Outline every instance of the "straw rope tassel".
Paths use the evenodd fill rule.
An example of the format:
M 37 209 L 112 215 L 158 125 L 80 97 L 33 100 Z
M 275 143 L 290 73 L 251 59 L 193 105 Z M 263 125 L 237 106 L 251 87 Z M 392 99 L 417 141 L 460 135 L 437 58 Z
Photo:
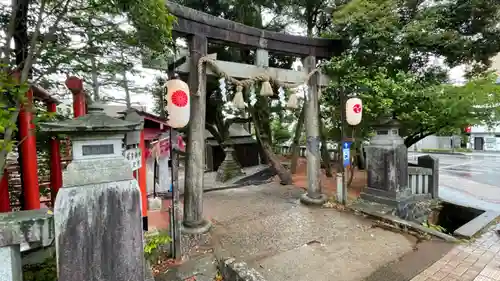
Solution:
M 236 87 L 236 92 L 232 101 L 233 105 L 237 108 L 240 109 L 244 109 L 245 107 L 245 103 L 242 92 L 243 88 L 243 87 L 239 85 L 237 86 Z
M 269 79 L 266 79 L 262 82 L 260 94 L 262 96 L 272 96 L 274 95 L 271 84 L 270 85 Z
M 298 101 L 297 97 L 295 93 L 292 93 L 289 97 L 286 107 L 290 109 L 297 109 L 298 107 Z

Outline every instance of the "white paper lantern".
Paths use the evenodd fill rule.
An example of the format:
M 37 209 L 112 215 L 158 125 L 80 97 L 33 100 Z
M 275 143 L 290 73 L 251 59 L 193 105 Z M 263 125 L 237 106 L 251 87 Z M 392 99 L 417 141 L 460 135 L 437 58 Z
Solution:
M 346 105 L 346 120 L 348 124 L 353 126 L 357 125 L 361 122 L 362 118 L 362 103 L 361 99 L 357 98 L 351 98 L 347 100 Z
M 173 79 L 167 81 L 165 85 L 167 88 L 166 100 L 167 102 L 166 106 L 166 110 L 168 114 L 168 119 L 167 123 L 170 127 L 175 128 L 180 128 L 184 127 L 188 124 L 190 117 L 190 94 L 188 85 L 180 79 Z

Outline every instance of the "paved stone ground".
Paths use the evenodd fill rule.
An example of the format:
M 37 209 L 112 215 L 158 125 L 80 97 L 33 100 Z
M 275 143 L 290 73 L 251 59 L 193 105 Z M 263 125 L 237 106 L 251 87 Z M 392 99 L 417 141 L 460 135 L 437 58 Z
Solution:
M 297 201 L 303 191 L 296 187 L 273 184 L 251 186 L 228 190 L 214 191 L 204 195 L 204 214 L 215 223 L 212 236 L 218 243 L 223 255 L 231 256 L 244 261 L 261 272 L 270 281 L 302 281 L 306 280 L 323 281 L 338 280 L 347 281 L 362 280 L 380 267 L 403 256 L 405 253 L 412 252 L 415 244 L 415 238 L 372 227 L 371 221 L 354 215 L 330 209 L 304 206 Z
M 433 281 L 437 280 L 448 281 L 500 281 L 500 238 L 495 229 L 500 229 L 500 224 L 491 228 L 488 232 L 484 234 L 478 239 L 470 243 L 457 246 L 442 258 L 415 277 L 410 281 Z

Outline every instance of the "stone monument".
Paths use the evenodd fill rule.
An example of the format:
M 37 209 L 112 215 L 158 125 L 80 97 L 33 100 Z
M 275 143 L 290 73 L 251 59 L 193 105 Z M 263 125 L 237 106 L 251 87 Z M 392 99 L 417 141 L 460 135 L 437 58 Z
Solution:
M 399 210 L 405 206 L 412 198 L 412 194 L 408 184 L 408 158 L 407 149 L 402 138 L 399 135 L 399 122 L 395 119 L 387 119 L 374 127 L 376 131 L 376 135 L 370 140 L 370 144 L 366 146 L 367 182 L 367 188 L 361 194 L 361 198 L 370 201 L 386 204 Z
M 123 155 L 123 144 L 126 133 L 141 129 L 141 123 L 113 118 L 104 114 L 102 107 L 95 104 L 88 107 L 88 114 L 75 119 L 41 124 L 42 130 L 55 134 L 66 134 L 72 139 L 73 160 L 63 174 L 63 185 L 57 195 L 54 208 L 56 249 L 59 281 L 80 280 L 98 280 L 115 281 L 144 280 L 143 233 L 141 223 L 141 196 L 137 181 L 133 177 L 132 168 Z
M 27 211 L 21 211 L 5 213 L 0 213 L 0 281 L 23 281 L 22 270 L 21 252 L 51 245 L 54 239 L 54 220 L 53 215 L 46 210 L 29 210 Z

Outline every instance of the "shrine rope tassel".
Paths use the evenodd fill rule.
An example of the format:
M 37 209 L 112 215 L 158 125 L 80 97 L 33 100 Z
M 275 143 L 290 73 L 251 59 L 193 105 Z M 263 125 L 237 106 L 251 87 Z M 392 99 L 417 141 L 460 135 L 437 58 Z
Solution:
M 206 63 L 208 68 L 209 66 L 215 74 L 225 79 L 230 83 L 236 86 L 236 92 L 232 102 L 235 107 L 241 109 L 245 107 L 245 104 L 242 92 L 243 88 L 252 86 L 258 82 L 262 82 L 260 93 L 261 96 L 272 96 L 274 95 L 270 81 L 276 84 L 280 87 L 287 88 L 295 88 L 307 83 L 313 75 L 320 72 L 320 67 L 316 68 L 306 75 L 304 82 L 296 84 L 281 83 L 276 80 L 274 80 L 265 73 L 248 79 L 238 80 L 228 75 L 224 72 L 216 65 L 216 61 L 208 56 L 203 56 L 198 62 L 198 81 L 204 81 L 202 68 L 204 63 Z M 296 94 L 292 93 L 289 98 L 287 105 L 288 108 L 293 109 L 298 108 L 298 100 Z M 200 90 L 202 85 L 198 85 L 198 89 L 196 95 L 200 97 Z
M 242 92 L 243 88 L 241 85 L 237 85 L 239 86 L 236 86 L 236 92 L 232 101 L 233 105 L 237 108 L 240 109 L 244 109 L 246 105 L 244 99 L 243 94 Z
M 292 109 L 297 109 L 298 107 L 298 101 L 297 97 L 295 93 L 292 93 L 289 98 L 287 104 L 287 108 Z

